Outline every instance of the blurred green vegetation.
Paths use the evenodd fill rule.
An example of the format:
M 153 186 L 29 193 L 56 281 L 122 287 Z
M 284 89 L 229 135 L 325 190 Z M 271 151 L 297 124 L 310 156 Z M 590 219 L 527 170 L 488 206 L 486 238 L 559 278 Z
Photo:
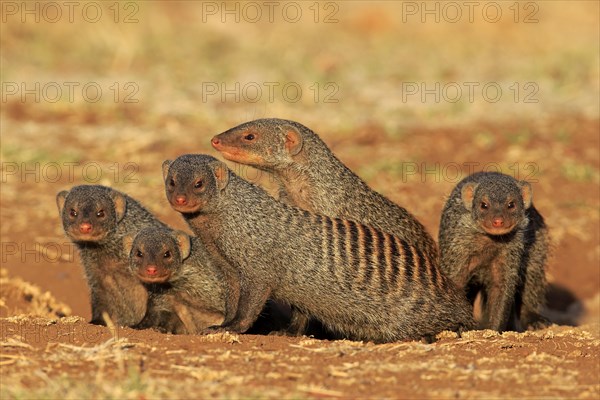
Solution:
M 592 165 L 584 163 L 579 162 L 574 160 L 566 160 L 561 167 L 561 173 L 566 179 L 577 182 L 586 182 L 593 183 L 597 185 L 600 184 L 600 175 L 598 169 Z
M 110 2 L 103 5 L 103 16 L 97 24 L 84 21 L 81 8 L 75 9 L 74 22 L 69 23 L 65 9 L 58 23 L 21 21 L 21 14 L 8 15 L 2 26 L 2 81 L 24 83 L 30 88 L 35 83 L 98 82 L 104 91 L 100 103 L 87 103 L 76 87 L 74 102 L 28 102 L 26 107 L 6 107 L 9 114 L 36 120 L 47 114 L 69 115 L 74 122 L 100 123 L 106 119 L 119 123 L 133 122 L 152 127 L 163 127 L 164 118 L 172 118 L 188 126 L 224 127 L 257 117 L 276 116 L 299 120 L 344 132 L 368 121 L 378 121 L 392 134 L 407 125 L 434 125 L 481 119 L 506 119 L 540 117 L 566 112 L 598 117 L 599 100 L 598 55 L 598 3 L 585 1 L 537 2 L 539 8 L 533 15 L 538 22 L 524 23 L 531 10 L 523 8 L 516 23 L 510 2 L 501 2 L 503 17 L 493 24 L 482 17 L 482 8 L 476 8 L 470 23 L 466 9 L 457 24 L 443 19 L 437 24 L 431 14 L 421 23 L 421 15 L 407 15 L 406 2 L 364 1 L 319 3 L 319 22 L 315 23 L 314 3 L 300 2 L 303 17 L 296 23 L 286 21 L 280 8 L 275 11 L 271 23 L 264 8 L 261 21 L 254 23 L 241 11 L 245 3 L 213 3 L 219 7 L 240 8 L 240 22 L 235 21 L 236 14 L 210 13 L 205 9 L 207 2 L 165 1 L 120 2 L 118 22 Z M 481 88 L 490 81 L 503 89 L 499 102 L 486 102 Z M 414 84 L 428 91 L 440 84 L 441 99 L 431 94 L 406 94 L 406 84 Z M 282 88 L 287 83 L 298 84 L 303 92 L 296 103 L 285 97 Z M 138 103 L 123 103 L 124 83 L 133 82 L 139 90 L 134 96 Z M 119 83 L 120 102 L 113 102 L 112 84 Z M 476 83 L 473 101 L 468 98 L 468 82 Z M 233 93 L 222 98 L 223 89 L 236 91 L 241 97 L 237 102 Z M 207 84 L 219 86 L 218 94 L 207 94 Z M 452 85 L 463 90 L 456 103 Z M 268 83 L 277 84 L 270 100 Z M 524 86 L 530 81 L 537 85 L 537 92 Z M 19 96 L 10 96 L 7 103 L 20 102 Z M 330 13 L 337 22 L 323 23 Z M 524 103 L 528 94 L 538 103 Z M 133 23 L 124 23 L 127 16 L 138 20 Z M 256 102 L 256 87 L 263 91 Z

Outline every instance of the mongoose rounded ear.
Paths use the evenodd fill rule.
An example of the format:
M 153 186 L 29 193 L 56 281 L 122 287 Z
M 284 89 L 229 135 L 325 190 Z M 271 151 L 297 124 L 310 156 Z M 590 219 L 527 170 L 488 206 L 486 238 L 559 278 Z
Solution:
M 464 185 L 461 190 L 461 197 L 464 205 L 467 210 L 471 210 L 472 208 L 475 191 L 477 184 L 473 182 L 469 182 Z
M 117 222 L 120 222 L 124 216 L 126 211 L 126 200 L 123 194 L 119 192 L 116 191 L 112 191 L 111 196 L 114 203 Z
M 298 154 L 302 149 L 303 143 L 303 139 L 301 134 L 298 129 L 290 125 L 286 125 L 282 127 L 285 137 L 285 145 L 286 149 L 290 155 L 294 156 Z
M 213 168 L 213 173 L 216 179 L 217 186 L 219 190 L 223 190 L 227 186 L 229 179 L 229 169 L 226 164 L 220 161 L 215 161 Z
M 531 206 L 532 202 L 532 189 L 531 185 L 527 182 L 525 181 L 521 181 L 520 183 L 522 196 L 524 204 L 524 208 L 527 209 Z
M 183 260 L 189 257 L 191 250 L 191 240 L 190 236 L 186 233 L 178 230 L 174 232 L 174 236 L 176 240 L 179 247 L 182 259 Z
M 128 258 L 130 254 L 133 246 L 134 238 L 132 235 L 128 235 L 123 237 L 123 246 L 124 252 Z
M 164 180 L 166 180 L 166 176 L 167 177 L 170 165 L 173 162 L 170 160 L 165 160 L 162 164 L 163 181 Z
M 65 190 L 60 192 L 57 195 L 56 200 L 59 212 L 59 215 L 62 216 L 62 212 L 66 201 L 66 198 L 69 193 L 70 192 Z

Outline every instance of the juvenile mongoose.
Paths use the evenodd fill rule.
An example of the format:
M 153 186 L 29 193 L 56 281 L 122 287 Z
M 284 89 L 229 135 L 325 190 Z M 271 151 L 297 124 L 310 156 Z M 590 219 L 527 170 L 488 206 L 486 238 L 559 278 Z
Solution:
M 209 256 L 198 238 L 188 236 L 185 232 L 149 227 L 141 230 L 134 238 L 126 237 L 126 249 L 130 251 L 130 266 L 133 273 L 147 286 L 150 296 L 147 314 L 138 327 L 142 328 L 153 327 L 166 332 L 194 334 L 199 333 L 209 326 L 220 324 L 223 320 L 224 312 L 224 280 L 221 270 L 211 263 Z
M 221 153 L 225 159 L 254 167 L 272 173 L 280 185 L 280 200 L 306 210 L 336 218 L 347 219 L 371 226 L 400 238 L 420 251 L 433 263 L 437 263 L 438 253 L 437 247 L 433 239 L 422 224 L 408 211 L 372 189 L 338 159 L 316 133 L 299 123 L 293 121 L 280 119 L 259 119 L 242 124 L 212 138 L 212 146 Z
M 525 329 L 529 326 L 541 326 L 545 324 L 539 315 L 539 310 L 545 300 L 546 282 L 544 268 L 548 247 L 548 232 L 543 219 L 532 203 L 532 189 L 529 183 L 495 172 L 480 172 L 467 177 L 457 184 L 446 203 L 441 218 L 439 238 L 442 270 L 460 287 L 464 289 L 472 304 L 479 291 L 482 296 L 482 310 L 481 327 L 500 331 Z
M 132 274 L 128 266 L 128 254 L 124 252 L 123 239 L 126 235 L 132 235 L 145 226 L 162 227 L 163 225 L 135 200 L 125 194 L 104 186 L 96 185 L 83 185 L 74 187 L 69 191 L 62 191 L 57 194 L 57 203 L 64 230 L 67 235 L 78 249 L 90 290 L 92 315 L 91 323 L 104 324 L 102 313 L 106 312 L 114 323 L 125 326 L 134 326 L 140 322 L 145 314 L 148 295 L 146 290 L 139 280 Z
M 145 285 L 149 293 L 147 312 L 142 321 L 134 327 L 140 329 L 153 328 L 166 333 L 187 334 L 202 333 L 206 327 L 223 323 L 225 308 L 225 281 L 222 271 L 214 264 L 198 237 L 191 237 L 184 232 L 163 228 L 143 228 L 135 237 L 125 237 L 125 248 L 130 257 L 130 269 Z M 275 304 L 269 302 L 260 317 L 249 331 L 256 334 L 265 333 L 280 329 L 289 321 L 289 316 Z
M 332 331 L 350 339 L 386 342 L 403 339 L 430 338 L 442 330 L 460 330 L 472 328 L 473 322 L 470 307 L 464 296 L 423 253 L 404 240 L 355 222 L 315 214 L 287 205 L 272 198 L 262 189 L 238 177 L 223 163 L 208 155 L 182 155 L 173 162 L 165 161 L 163 168 L 167 198 L 173 208 L 182 214 L 193 231 L 199 236 L 210 252 L 220 255 L 237 273 L 239 281 L 234 290 L 239 290 L 236 315 L 219 328 L 244 333 L 252 323 L 269 297 L 290 304 L 305 315 L 316 318 Z

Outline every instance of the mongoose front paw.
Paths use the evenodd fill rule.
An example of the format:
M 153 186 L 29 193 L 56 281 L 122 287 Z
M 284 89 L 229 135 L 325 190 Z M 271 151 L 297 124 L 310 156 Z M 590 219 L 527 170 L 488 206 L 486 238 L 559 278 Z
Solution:
M 208 334 L 223 333 L 231 330 L 226 327 L 221 325 L 214 325 L 206 328 L 200 333 L 204 334 Z
M 540 315 L 536 315 L 525 327 L 526 330 L 538 330 L 546 328 L 553 324 L 552 323 L 552 322 L 546 318 Z
M 204 330 L 208 333 L 220 333 L 224 332 L 237 333 L 244 333 L 249 328 L 250 324 L 246 322 L 237 322 L 233 322 L 227 323 L 220 325 L 214 325 L 207 328 Z
M 206 328 L 201 332 L 204 334 L 208 334 L 223 333 L 227 332 L 232 333 L 240 333 L 244 332 L 240 329 L 235 327 L 235 326 L 227 324 L 228 325 L 216 325 L 210 326 Z
M 289 331 L 285 329 L 281 329 L 283 330 L 278 330 L 272 331 L 267 335 L 271 336 L 299 336 L 299 335 Z

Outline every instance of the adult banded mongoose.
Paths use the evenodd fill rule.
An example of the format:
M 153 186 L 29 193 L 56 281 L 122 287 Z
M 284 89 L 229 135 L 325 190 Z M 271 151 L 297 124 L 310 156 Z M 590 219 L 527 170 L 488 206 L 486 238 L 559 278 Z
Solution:
M 214 137 L 211 142 L 214 148 L 220 152 L 225 159 L 257 168 L 272 173 L 280 186 L 280 200 L 306 210 L 336 218 L 348 219 L 371 226 L 400 238 L 420 251 L 432 262 L 437 262 L 438 252 L 435 242 L 422 224 L 410 213 L 381 194 L 375 191 L 341 162 L 315 132 L 298 122 L 274 118 L 272 119 L 260 119 L 244 123 Z
M 400 238 L 423 253 L 430 263 L 438 264 L 438 249 L 432 237 L 421 223 L 408 211 L 372 189 L 338 159 L 316 133 L 298 122 L 274 118 L 254 120 L 235 127 L 214 137 L 211 142 L 214 148 L 220 152 L 225 159 L 257 168 L 272 173 L 279 184 L 279 200 L 309 211 L 337 218 L 347 219 L 371 226 Z M 293 334 L 300 334 L 304 332 L 308 323 L 299 313 L 293 313 L 291 325 L 287 332 Z
M 548 249 L 548 231 L 543 218 L 532 204 L 532 189 L 529 183 L 517 180 L 507 175 L 495 172 L 479 172 L 465 178 L 455 187 L 445 205 L 441 218 L 439 238 L 442 270 L 460 287 L 464 289 L 472 304 L 480 291 L 482 298 L 482 317 L 479 326 L 499 331 L 522 330 L 530 326 L 538 327 L 547 324 L 538 314 L 544 302 L 547 283 L 544 270 Z
M 82 185 L 73 187 L 70 191 L 62 191 L 57 194 L 57 204 L 65 233 L 76 246 L 80 255 L 90 292 L 92 317 L 91 322 L 95 324 L 105 324 L 101 313 L 106 312 L 115 324 L 126 326 L 135 326 L 141 321 L 146 312 L 148 293 L 140 281 L 131 272 L 128 266 L 128 254 L 124 251 L 123 238 L 127 235 L 133 235 L 144 226 L 160 227 L 165 226 L 134 199 L 125 194 L 105 186 L 95 185 Z
M 463 295 L 419 249 L 402 239 L 356 222 L 315 214 L 277 201 L 260 188 L 238 177 L 223 163 L 208 155 L 183 155 L 172 161 L 164 161 L 163 170 L 167 199 L 173 208 L 182 214 L 191 228 L 201 239 L 210 253 L 220 255 L 236 273 L 228 276 L 240 278 L 234 287 L 238 301 L 234 318 L 228 320 L 218 329 L 244 332 L 252 324 L 268 298 L 288 303 L 307 316 L 314 317 L 332 331 L 350 339 L 383 342 L 405 339 L 431 338 L 442 330 L 462 330 L 472 328 L 473 323 L 470 306 Z
M 125 241 L 126 248 L 129 252 L 131 270 L 147 288 L 150 297 L 146 316 L 137 327 L 142 328 L 152 327 L 164 332 L 194 334 L 200 333 L 207 327 L 220 324 L 224 318 L 224 279 L 221 270 L 214 265 L 199 239 L 188 235 L 184 232 L 161 228 L 149 227 L 141 230 L 134 238 L 128 236 Z

